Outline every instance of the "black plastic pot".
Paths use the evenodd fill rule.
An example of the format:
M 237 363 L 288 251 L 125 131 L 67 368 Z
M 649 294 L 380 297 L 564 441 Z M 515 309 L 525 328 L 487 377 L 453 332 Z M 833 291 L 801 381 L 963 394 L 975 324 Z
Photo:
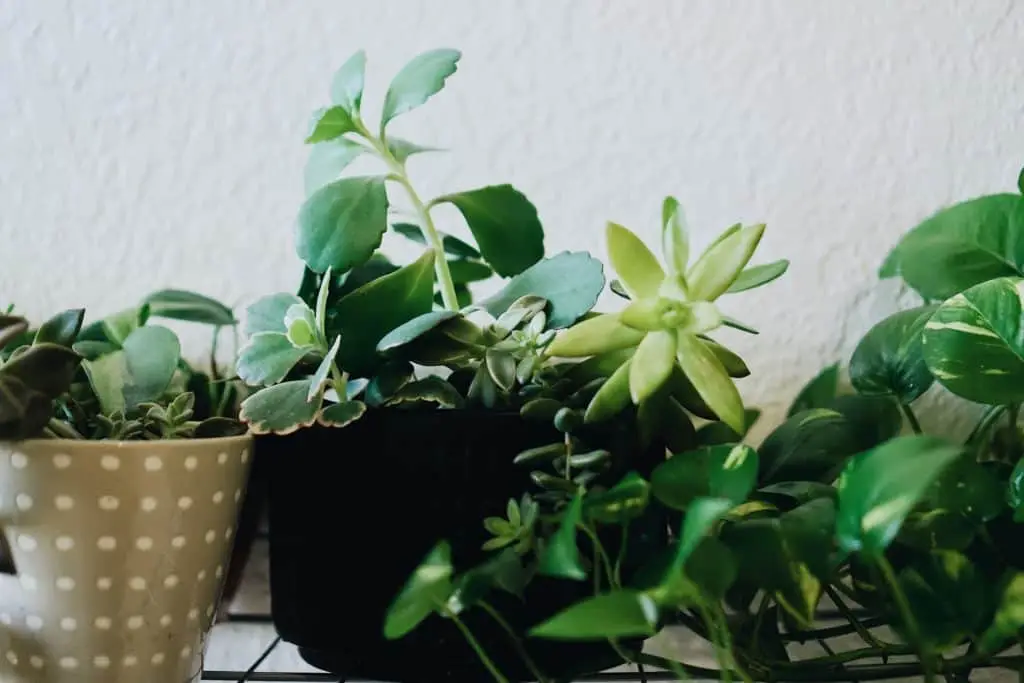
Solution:
M 518 414 L 481 411 L 373 410 L 345 429 L 309 428 L 290 435 L 263 437 L 257 447 L 271 472 L 269 494 L 272 611 L 277 631 L 286 641 L 296 644 L 307 663 L 345 678 L 412 683 L 479 683 L 491 678 L 451 622 L 434 616 L 400 641 L 383 638 L 383 619 L 387 608 L 418 563 L 441 538 L 451 541 L 456 570 L 472 567 L 487 557 L 480 547 L 488 536 L 481 523 L 486 516 L 503 516 L 508 499 L 533 489 L 527 471 L 511 462 L 519 451 L 559 439 L 549 425 L 523 421 Z M 520 632 L 590 593 L 590 586 L 570 581 L 535 579 L 523 601 L 496 594 L 499 609 Z M 526 645 L 541 669 L 556 680 L 602 669 L 621 661 L 604 643 L 565 643 L 530 639 Z M 510 680 L 534 681 L 507 637 L 484 613 L 474 609 L 466 614 L 468 625 Z M 650 471 L 658 454 L 640 454 L 640 462 L 625 464 L 619 476 L 629 469 Z

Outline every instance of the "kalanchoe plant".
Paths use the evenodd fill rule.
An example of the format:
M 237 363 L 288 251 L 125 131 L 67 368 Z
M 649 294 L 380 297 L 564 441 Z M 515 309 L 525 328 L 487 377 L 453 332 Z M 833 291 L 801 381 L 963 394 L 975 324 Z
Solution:
M 152 439 L 197 438 L 243 433 L 245 428 L 235 419 L 241 387 L 218 372 L 215 356 L 208 374 L 192 368 L 182 359 L 179 339 L 169 328 L 148 322 L 156 317 L 209 324 L 217 330 L 237 324 L 230 309 L 207 297 L 180 290 L 166 290 L 153 294 L 136 307 L 83 326 L 85 312 L 81 309 L 64 310 L 32 331 L 26 319 L 9 313 L 0 317 L 0 440 L 18 440 L 40 437 L 82 439 Z

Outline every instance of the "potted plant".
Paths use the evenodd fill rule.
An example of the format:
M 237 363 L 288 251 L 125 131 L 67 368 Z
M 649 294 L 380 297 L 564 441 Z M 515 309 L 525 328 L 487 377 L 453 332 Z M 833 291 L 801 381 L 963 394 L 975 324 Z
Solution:
M 206 322 L 218 328 L 235 324 L 231 311 L 204 296 L 168 289 L 147 298 L 143 304 L 83 327 L 84 310 L 65 310 L 31 331 L 27 321 L 9 311 L 0 318 L 0 537 L 7 540 L 0 571 L 0 678 L 45 683 L 96 681 L 183 681 L 196 676 L 225 573 L 250 460 L 251 438 L 235 418 L 239 386 L 206 373 L 194 370 L 182 359 L 178 337 L 167 327 L 150 322 L 157 317 Z
M 544 257 L 543 230 L 535 207 L 511 185 L 496 185 L 424 199 L 406 169 L 410 157 L 434 150 L 391 135 L 390 122 L 439 92 L 460 58 L 455 50 L 435 50 L 416 57 L 395 76 L 384 97 L 380 126 L 371 132 L 363 115 L 363 52 L 350 58 L 333 78 L 330 107 L 317 113 L 308 141 L 313 146 L 306 172 L 308 197 L 299 213 L 295 249 L 307 267 L 298 294 L 271 294 L 248 307 L 237 372 L 255 391 L 243 402 L 240 416 L 257 436 L 258 457 L 269 463 L 273 616 L 278 630 L 310 663 L 343 676 L 403 681 L 478 680 L 484 670 L 461 636 L 462 622 L 438 619 L 400 641 L 385 637 L 385 612 L 408 575 L 441 537 L 449 539 L 453 566 L 469 569 L 498 548 L 517 567 L 515 582 L 537 571 L 535 525 L 547 526 L 577 484 L 609 489 L 631 471 L 647 477 L 663 461 L 666 447 L 689 449 L 698 437 L 688 411 L 743 431 L 747 419 L 730 377 L 749 374 L 740 357 L 704 336 L 718 325 L 744 326 L 720 315 L 711 302 L 721 294 L 760 285 L 785 271 L 785 262 L 745 271 L 764 226 L 731 229 L 694 262 L 692 276 L 703 289 L 691 307 L 676 278 L 667 278 L 662 298 L 648 290 L 658 264 L 633 234 L 618 225 L 609 228 L 611 255 L 624 284 L 612 288 L 645 296 L 629 309 L 631 328 L 591 310 L 606 284 L 601 261 L 578 251 Z M 588 588 L 548 570 L 522 586 L 524 600 L 502 605 L 503 618 L 470 624 L 499 660 L 527 679 L 536 664 L 562 677 L 603 668 L 618 658 L 608 643 L 529 645 L 529 667 L 504 631 L 527 628 L 588 593 Z M 653 505 L 626 540 L 613 528 L 601 529 L 592 543 L 613 549 L 658 543 L 665 533 L 663 510 Z M 671 272 L 688 273 L 682 215 L 672 199 L 664 203 Z M 377 251 L 388 229 L 427 246 L 422 256 L 405 266 L 394 265 Z M 450 204 L 464 218 L 475 245 L 441 232 L 435 224 L 435 208 Z M 475 302 L 467 285 L 494 275 L 508 279 L 496 294 Z M 376 176 L 342 175 L 357 156 L 373 157 L 383 170 Z M 551 349 L 555 335 L 579 321 L 574 348 Z M 687 330 L 667 347 L 659 325 Z M 587 352 L 598 353 L 593 361 L 577 362 L 556 357 Z M 522 496 L 533 481 L 544 490 Z M 597 389 L 610 376 L 614 391 Z M 522 461 L 546 463 L 526 469 Z M 397 210 L 402 197 L 410 210 Z
M 906 679 L 964 681 L 981 669 L 1024 672 L 1024 656 L 1012 651 L 1024 637 L 1024 557 L 1020 524 L 1024 521 L 1024 439 L 1019 423 L 1019 408 L 1024 399 L 1024 250 L 1024 195 L 1009 193 L 980 197 L 942 210 L 909 232 L 884 262 L 882 277 L 898 276 L 923 298 L 920 306 L 891 315 L 870 329 L 855 349 L 847 368 L 854 393 L 839 392 L 839 366 L 830 366 L 800 391 L 787 420 L 756 449 L 720 432 L 701 447 L 672 455 L 645 479 L 633 474 L 608 491 L 578 485 L 540 561 L 541 568 L 570 568 L 580 561 L 579 540 L 596 538 L 595 525 L 639 514 L 656 501 L 682 513 L 676 536 L 665 547 L 635 549 L 644 567 L 632 574 L 620 571 L 622 557 L 598 550 L 592 595 L 522 633 L 509 628 L 509 639 L 525 645 L 537 639 L 561 642 L 619 641 L 654 635 L 666 623 L 682 624 L 712 645 L 720 665 L 714 669 L 618 647 L 623 660 L 674 671 L 682 681 L 691 678 L 777 682 Z M 468 625 L 471 614 L 494 612 L 494 597 L 508 591 L 502 554 L 466 572 L 453 567 L 447 542 L 440 542 L 413 573 L 388 612 L 388 635 L 400 638 L 430 616 Z M 934 385 L 984 407 L 971 434 L 959 439 L 924 434 L 912 405 Z M 464 634 L 497 682 L 513 680 L 466 626 Z M 563 333 L 549 348 L 573 347 L 589 320 Z M 823 602 L 839 612 L 839 623 L 822 623 Z M 623 312 L 618 322 L 646 329 L 642 318 Z M 619 516 L 605 515 L 605 500 L 613 500 Z M 557 679 L 541 670 L 540 681 Z

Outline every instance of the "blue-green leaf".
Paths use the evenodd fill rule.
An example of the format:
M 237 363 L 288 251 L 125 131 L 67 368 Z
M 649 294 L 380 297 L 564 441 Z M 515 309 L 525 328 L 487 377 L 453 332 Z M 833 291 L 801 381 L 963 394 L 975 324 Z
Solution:
M 295 365 L 311 350 L 293 345 L 286 335 L 278 332 L 261 332 L 251 336 L 239 353 L 236 370 L 237 374 L 247 385 L 256 386 L 276 384 L 285 378 Z
M 301 428 L 311 426 L 315 421 L 321 405 L 319 401 L 308 401 L 311 379 L 304 379 L 285 382 L 262 389 L 249 396 L 241 405 L 239 420 L 248 424 L 253 434 L 289 434 Z
M 432 96 L 442 89 L 448 77 L 455 73 L 461 54 L 457 49 L 436 49 L 419 55 L 405 65 L 393 79 L 386 94 L 382 112 L 381 127 L 382 132 L 393 118 L 422 105 Z
M 339 273 L 343 273 L 366 262 L 380 245 L 387 225 L 388 200 L 383 176 L 343 178 L 323 186 L 307 199 L 301 208 L 296 230 L 296 252 L 309 268 L 318 273 L 325 272 L 329 268 Z
M 357 113 L 360 109 L 364 86 L 366 59 L 365 50 L 358 50 L 337 71 L 332 80 L 330 94 L 333 103 L 340 106 L 351 114 Z
M 135 330 L 124 340 L 123 347 L 128 376 L 124 389 L 126 406 L 131 407 L 139 403 L 158 399 L 168 388 L 178 367 L 181 356 L 181 350 L 178 338 L 170 329 L 157 325 L 148 325 Z
M 411 631 L 437 608 L 443 606 L 451 594 L 452 588 L 451 580 L 454 570 L 452 564 L 450 544 L 446 541 L 441 541 L 431 551 L 410 576 L 402 590 L 389 607 L 385 615 L 384 636 L 388 639 L 398 639 Z
M 313 130 L 304 142 L 309 144 L 333 140 L 349 132 L 353 132 L 357 130 L 350 113 L 340 106 L 333 106 L 319 113 Z
M 304 171 L 304 181 L 306 197 L 310 197 L 318 190 L 330 183 L 339 179 L 340 173 L 365 151 L 362 145 L 343 138 L 338 138 L 333 140 L 318 143 L 313 146 L 307 159 Z

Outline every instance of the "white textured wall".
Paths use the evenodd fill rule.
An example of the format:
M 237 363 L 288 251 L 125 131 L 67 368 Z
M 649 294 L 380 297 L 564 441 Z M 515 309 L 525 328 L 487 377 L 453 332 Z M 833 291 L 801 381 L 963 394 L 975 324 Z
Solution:
M 899 234 L 944 202 L 1011 186 L 1024 159 L 1024 4 L 1010 0 L 363 0 L 0 0 L 0 299 L 10 298 L 34 316 L 59 306 L 86 305 L 102 312 L 129 305 L 148 290 L 168 286 L 192 287 L 237 303 L 296 284 L 300 267 L 290 244 L 293 220 L 302 197 L 303 138 L 311 110 L 324 103 L 331 73 L 353 50 L 364 46 L 370 57 L 368 102 L 376 109 L 391 73 L 420 50 L 449 45 L 464 50 L 463 65 L 441 97 L 395 123 L 402 136 L 452 149 L 450 154 L 418 158 L 411 167 L 428 193 L 509 180 L 532 196 L 547 227 L 549 253 L 568 248 L 601 251 L 602 223 L 613 218 L 654 239 L 661 197 L 672 192 L 682 199 L 702 242 L 733 221 L 765 221 L 769 227 L 761 259 L 792 258 L 793 266 L 786 280 L 737 301 L 731 312 L 764 330 L 759 339 L 738 339 L 756 374 L 743 385 L 748 398 L 777 412 L 819 366 L 845 354 L 872 317 L 891 307 L 891 292 L 877 289 L 873 271 Z

